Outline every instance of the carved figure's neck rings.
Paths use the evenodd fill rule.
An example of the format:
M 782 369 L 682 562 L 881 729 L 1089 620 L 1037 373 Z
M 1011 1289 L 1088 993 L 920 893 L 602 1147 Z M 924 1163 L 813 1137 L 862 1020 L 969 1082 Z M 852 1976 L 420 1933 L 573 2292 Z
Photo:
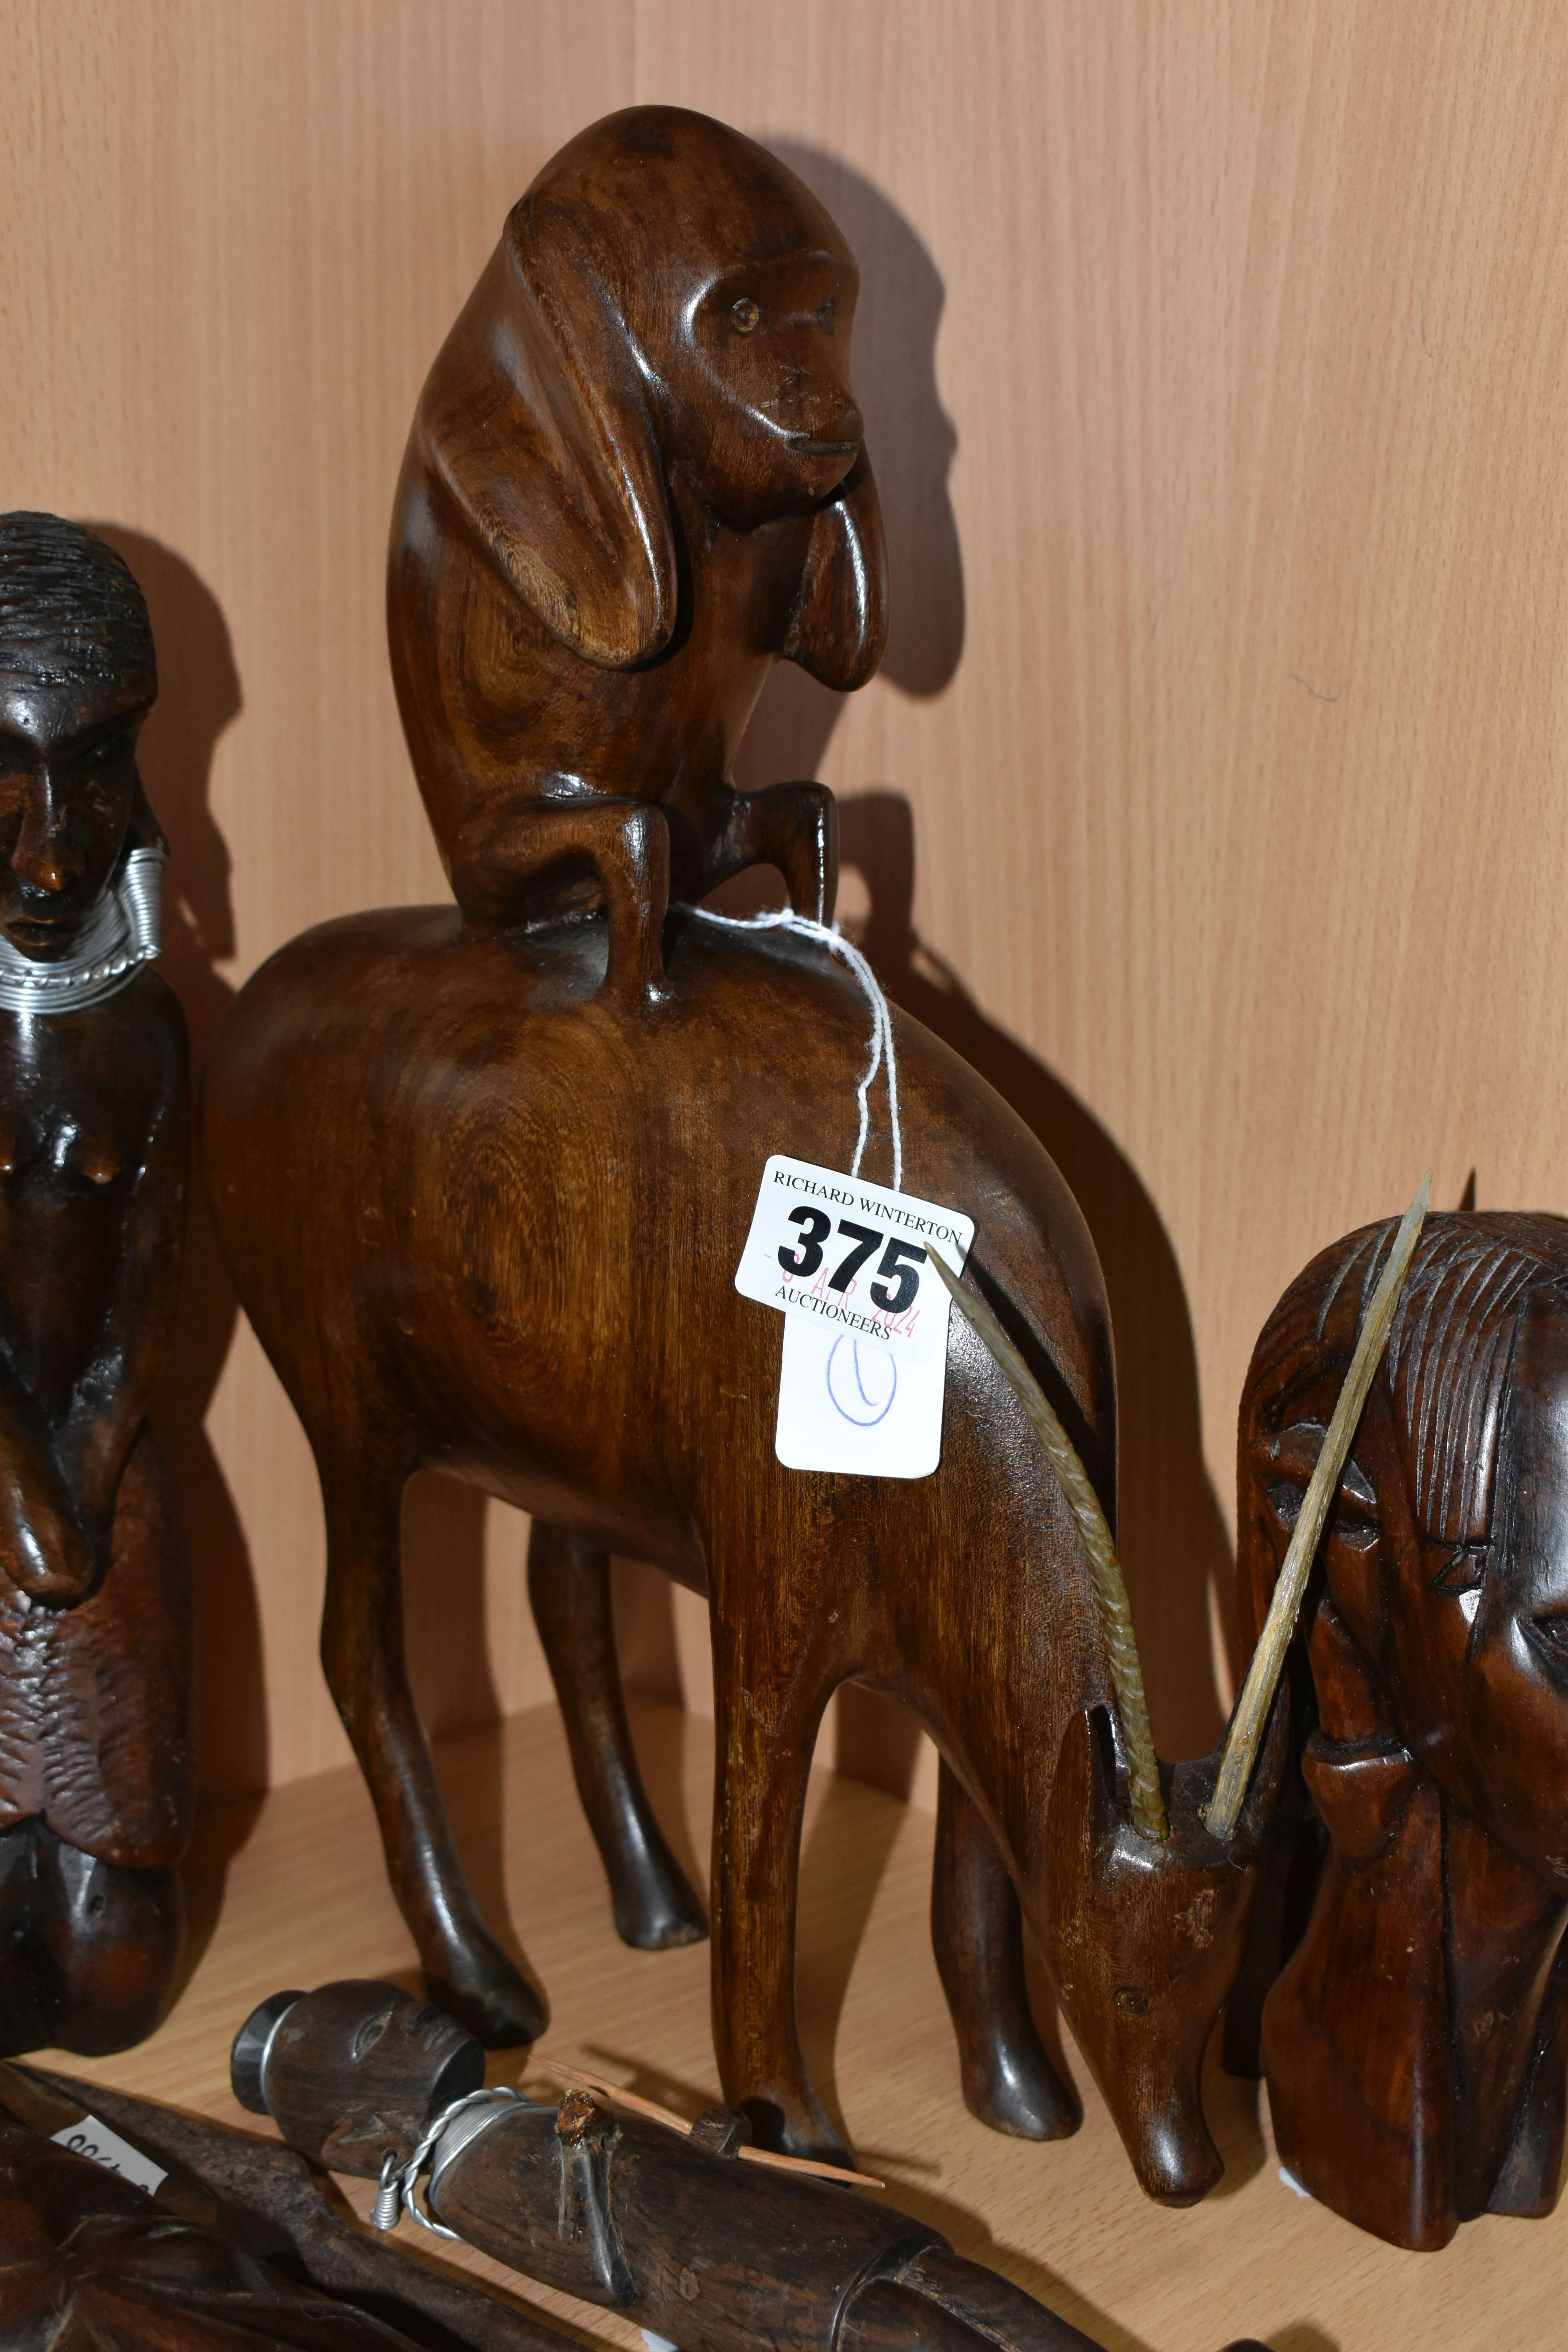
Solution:
M 132 850 L 89 914 L 67 957 L 52 963 L 28 958 L 0 935 L 0 1010 L 28 1014 L 62 1014 L 102 1002 L 130 983 L 143 964 L 158 958 L 162 945 L 162 881 L 167 853 L 162 845 Z

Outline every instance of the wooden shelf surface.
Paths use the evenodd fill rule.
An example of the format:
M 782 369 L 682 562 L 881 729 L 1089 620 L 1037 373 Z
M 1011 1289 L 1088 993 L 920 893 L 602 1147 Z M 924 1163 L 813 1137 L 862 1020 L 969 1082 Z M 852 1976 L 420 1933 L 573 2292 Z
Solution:
M 1085 2126 L 1072 2141 L 1041 2148 L 991 2135 L 965 2113 L 927 1928 L 932 1817 L 851 1780 L 821 1771 L 814 1779 L 805 1843 L 798 1967 L 804 2038 L 819 2087 L 864 2164 L 887 2179 L 889 2197 L 942 2230 L 963 2254 L 991 2263 L 1115 2352 L 1212 2352 L 1247 2333 L 1282 2352 L 1463 2352 L 1466 2347 L 1561 2347 L 1568 2294 L 1568 2209 L 1542 2223 L 1487 2218 L 1466 2226 L 1442 2255 L 1406 2255 L 1365 2236 L 1280 2182 L 1260 2094 L 1210 2067 L 1207 2110 L 1228 2168 L 1222 2188 L 1194 2212 L 1164 2213 L 1143 2200 L 1077 2053 L 1067 2061 L 1085 2099 Z M 353 1770 L 333 1770 L 207 1817 L 192 1859 L 194 1968 L 163 2028 L 137 2052 L 95 2063 L 59 2055 L 48 2063 L 256 2130 L 227 2088 L 227 2053 L 236 2027 L 271 1991 L 350 1975 L 390 1976 L 414 1985 L 411 1947 L 387 1891 L 369 1801 Z M 575 1798 L 560 1720 L 550 1706 L 442 1748 L 439 1762 L 466 1860 L 494 1926 L 510 1920 L 552 2005 L 547 2044 L 691 2114 L 718 2094 L 709 2029 L 707 1947 L 653 1956 L 628 1952 L 615 1937 L 603 1877 Z M 637 1738 L 653 1800 L 683 1860 L 703 1884 L 711 1780 L 710 1725 L 646 1701 L 634 1704 Z M 627 2324 L 540 2290 L 528 2298 L 591 2341 L 642 2348 Z M 519 2053 L 493 2058 L 490 2080 L 520 2080 Z M 501 2275 L 477 2255 L 450 2254 L 491 2282 Z M 344 2191 L 362 2213 L 374 2192 L 356 2181 Z

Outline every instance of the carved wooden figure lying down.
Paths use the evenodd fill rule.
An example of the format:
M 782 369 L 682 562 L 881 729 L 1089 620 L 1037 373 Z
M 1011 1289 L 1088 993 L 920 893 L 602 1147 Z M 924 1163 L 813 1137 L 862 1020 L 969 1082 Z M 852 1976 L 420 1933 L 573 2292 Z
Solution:
M 830 917 L 837 871 L 831 794 L 812 782 L 734 793 L 731 763 L 772 662 L 782 656 L 841 691 L 862 685 L 879 663 L 887 625 L 881 517 L 849 379 L 857 268 L 841 235 L 802 182 L 758 145 L 705 116 L 647 106 L 614 115 L 584 131 L 543 168 L 521 201 L 424 386 L 395 499 L 387 603 L 393 671 L 415 771 L 460 908 L 476 926 L 601 900 L 609 908 L 611 984 L 655 985 L 666 899 L 694 899 L 747 863 L 776 864 L 799 911 Z
M 1563 1948 L 1568 1883 L 1568 1223 L 1542 1215 L 1460 1213 L 1432 1218 L 1419 1244 L 1384 1363 L 1363 1415 L 1300 1623 L 1310 1675 L 1297 1675 L 1308 1708 L 1295 1742 L 1304 1784 L 1291 1832 L 1282 1808 L 1270 1879 L 1316 1874 L 1309 1919 L 1293 1950 L 1278 1900 L 1266 1906 L 1248 1973 L 1283 1967 L 1262 2010 L 1262 2056 L 1281 2160 L 1312 2193 L 1360 2225 L 1408 2248 L 1441 2247 L 1462 2220 L 1487 2210 L 1539 2216 L 1556 2202 L 1568 2104 L 1568 1985 Z M 1263 1614 L 1372 1278 L 1392 1230 L 1381 1225 L 1351 1235 L 1317 1257 L 1288 1291 L 1260 1335 L 1244 1391 L 1239 1430 L 1238 1582 L 1248 1640 Z
M 22 2067 L 0 2064 L 0 2341 L 16 2352 L 566 2352 L 572 2340 L 524 2311 L 501 2303 L 341 2221 L 294 2152 L 118 2092 Z
M 145 961 L 156 950 L 161 837 L 136 776 L 136 733 L 157 691 L 153 643 L 141 592 L 118 554 L 77 527 L 47 515 L 0 518 L 0 2051 L 54 2043 L 90 2052 L 124 2047 L 154 2023 L 178 1955 L 181 1911 L 176 1874 L 190 1817 L 190 1607 L 186 1563 L 164 1476 L 143 1416 L 172 1331 L 180 1272 L 188 1140 L 188 1053 L 179 1002 Z
M 599 993 L 607 952 L 602 922 L 475 939 L 450 909 L 361 915 L 307 934 L 263 966 L 231 1009 L 207 1068 L 203 1151 L 219 1234 L 241 1297 L 309 1432 L 321 1475 L 330 1543 L 323 1662 L 375 1801 L 394 1885 L 440 2003 L 492 2043 L 532 2039 L 542 2009 L 482 1920 L 458 1860 L 408 1688 L 399 1593 L 399 1496 L 413 1470 L 435 1464 L 535 1513 L 530 1587 L 622 1934 L 646 1946 L 688 1939 L 702 1918 L 646 1802 L 626 1732 L 608 1601 L 611 1548 L 648 1559 L 709 1600 L 716 1675 L 713 2024 L 724 2091 L 763 2137 L 803 2155 L 838 2147 L 805 2072 L 795 2015 L 795 1916 L 802 1810 L 815 1736 L 833 1689 L 854 1678 L 904 1700 L 931 1730 L 944 1756 L 932 1923 L 972 2107 L 998 2128 L 1047 2138 L 1076 2128 L 1078 2106 L 1038 2042 L 1023 1986 L 1020 1897 L 1055 1962 L 1060 1997 L 1150 2193 L 1179 2202 L 1204 2193 L 1222 2168 L 1204 2124 L 1197 2072 L 1245 1944 L 1254 1888 L 1257 1812 L 1232 1846 L 1208 1839 L 1195 1811 L 1203 1770 L 1177 1768 L 1163 1844 L 1133 1838 L 1094 1586 L 1062 1491 L 996 1363 L 956 1317 L 950 1332 L 941 1468 L 929 1478 L 877 1481 L 787 1470 L 773 1450 L 780 1328 L 733 1286 L 763 1163 L 777 1149 L 836 1168 L 847 1161 L 867 1031 L 865 1000 L 816 944 L 672 919 L 668 994 L 658 1001 Z M 1083 1219 L 1040 1145 L 981 1079 L 915 1024 L 896 1016 L 909 1189 L 982 1213 L 972 1265 L 1061 1412 L 1108 1502 L 1115 1461 L 1112 1349 L 1100 1272 Z
M 247 2107 L 273 2115 L 289 2144 L 315 2161 L 383 2183 L 376 2218 L 387 2229 L 410 2210 L 531 2279 L 622 2314 L 647 2333 L 693 2352 L 742 2352 L 759 2341 L 805 2352 L 892 2352 L 920 2346 L 948 2352 L 1094 2352 L 1094 2341 L 998 2274 L 959 2255 L 929 2226 L 844 2186 L 793 2167 L 747 2164 L 749 2128 L 736 2110 L 716 2105 L 691 2124 L 608 2107 L 580 2087 L 555 2105 L 481 2089 L 484 2054 L 476 2042 L 389 1984 L 356 1980 L 272 1998 L 242 2029 L 235 2048 L 234 2091 Z

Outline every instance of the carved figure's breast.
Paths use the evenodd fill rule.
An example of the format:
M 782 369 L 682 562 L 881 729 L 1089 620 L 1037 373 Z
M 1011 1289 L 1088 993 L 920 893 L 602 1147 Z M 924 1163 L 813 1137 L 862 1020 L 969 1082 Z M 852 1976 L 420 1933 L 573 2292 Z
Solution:
M 48 1412 L 61 1410 L 85 1351 L 93 1348 L 107 1296 L 121 1256 L 125 1212 L 142 1170 L 143 1151 L 139 1120 L 106 1098 L 106 1089 L 82 1074 L 53 1091 L 27 1081 L 37 1074 L 26 1071 L 0 1112 L 0 1345 L 14 1374 Z

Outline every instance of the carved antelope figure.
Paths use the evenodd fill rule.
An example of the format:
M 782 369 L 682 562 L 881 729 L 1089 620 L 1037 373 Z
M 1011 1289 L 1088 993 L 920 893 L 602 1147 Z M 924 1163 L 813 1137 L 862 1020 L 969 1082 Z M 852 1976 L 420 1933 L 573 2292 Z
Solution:
M 863 997 L 816 943 L 776 933 L 737 937 L 676 912 L 666 929 L 667 990 L 654 996 L 604 990 L 608 926 L 601 919 L 473 936 L 452 908 L 354 916 L 299 938 L 257 972 L 231 1010 L 207 1066 L 203 1151 L 219 1234 L 242 1300 L 309 1433 L 321 1474 L 330 1543 L 323 1664 L 376 1803 L 393 1882 L 437 1998 L 490 2044 L 531 2040 L 541 2007 L 481 1918 L 459 1864 L 405 1675 L 400 1598 L 399 1496 L 415 1469 L 436 1465 L 534 1514 L 530 1588 L 623 1937 L 647 1947 L 690 1939 L 703 1917 L 647 1807 L 628 1739 L 609 1616 L 609 1553 L 638 1555 L 709 1600 L 716 1699 L 712 2012 L 723 2091 L 776 2146 L 799 2153 L 838 2150 L 803 2062 L 795 2011 L 795 1927 L 802 1809 L 815 1735 L 834 1688 L 852 1678 L 899 1697 L 930 1730 L 943 1758 L 932 1924 L 971 2106 L 999 2129 L 1048 2138 L 1076 2128 L 1078 2106 L 1041 2048 L 1024 1992 L 1020 1905 L 1040 1935 L 1063 2006 L 1151 2195 L 1181 2203 L 1202 2194 L 1222 2169 L 1203 2120 L 1197 2071 L 1247 1941 L 1263 1789 L 1229 1844 L 1209 1838 L 1197 1811 L 1208 1766 L 1157 1773 L 1142 1734 L 1163 1840 L 1135 1826 L 1095 1583 L 1068 1502 L 997 1361 L 958 1315 L 949 1331 L 941 1467 L 923 1480 L 872 1480 L 787 1470 L 773 1450 L 781 1318 L 736 1293 L 733 1279 L 764 1159 L 777 1150 L 836 1167 L 847 1161 L 867 1026 Z M 896 1014 L 907 1185 L 977 1220 L 964 1294 L 984 1290 L 1066 1424 L 1108 1511 L 1113 1507 L 1116 1417 L 1111 1339 L 1100 1269 L 1080 1213 L 1039 1143 L 977 1075 L 917 1024 Z

